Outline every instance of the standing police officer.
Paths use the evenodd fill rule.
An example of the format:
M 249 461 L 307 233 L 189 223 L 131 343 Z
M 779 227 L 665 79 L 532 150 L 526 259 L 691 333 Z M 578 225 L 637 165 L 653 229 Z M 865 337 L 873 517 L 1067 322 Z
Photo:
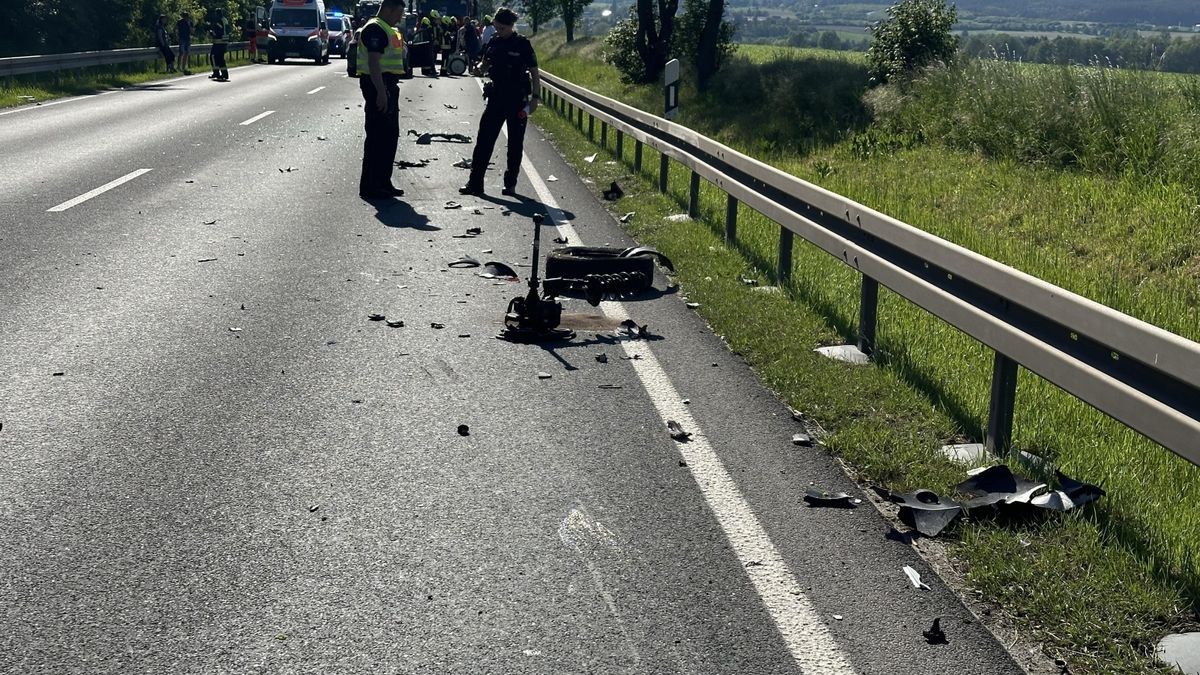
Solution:
M 465 195 L 482 195 L 484 175 L 502 126 L 506 125 L 508 133 L 507 163 L 502 194 L 514 195 L 521 162 L 523 142 L 528 116 L 536 110 L 539 101 L 540 79 L 536 55 L 529 40 L 515 31 L 514 25 L 518 17 L 511 9 L 501 8 L 496 13 L 493 21 L 496 31 L 484 50 L 482 61 L 475 74 L 485 74 L 493 80 L 485 86 L 486 107 L 481 117 L 473 154 L 469 181 L 458 190 Z
M 359 33 L 359 43 L 356 52 L 356 67 L 364 100 L 366 138 L 364 148 L 359 190 L 360 198 L 377 199 L 402 196 L 404 191 L 393 186 L 391 182 L 399 135 L 398 80 L 405 73 L 404 44 L 401 34 L 393 26 L 403 21 L 404 0 L 383 0 L 376 16 L 367 21 Z

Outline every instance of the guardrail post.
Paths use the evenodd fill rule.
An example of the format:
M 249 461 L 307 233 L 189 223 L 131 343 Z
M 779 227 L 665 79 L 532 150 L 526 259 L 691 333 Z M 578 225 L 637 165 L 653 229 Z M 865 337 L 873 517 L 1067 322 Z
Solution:
M 624 132 L 621 130 L 617 130 L 616 135 L 616 155 L 618 162 L 623 161 Z
M 1010 449 L 1012 438 L 1012 431 L 1018 373 L 1018 363 L 996 351 L 994 361 L 988 424 L 985 440 L 985 447 L 989 453 L 999 457 L 1006 455 Z
M 688 216 L 694 219 L 698 217 L 698 206 L 700 182 L 700 175 L 696 172 L 692 170 L 689 187 Z
M 738 207 L 738 199 L 731 195 L 727 195 L 726 221 L 725 224 L 725 239 L 726 243 L 733 243 L 736 239 L 736 234 Z
M 665 194 L 667 192 L 669 171 L 669 157 L 665 154 L 660 154 L 659 181 L 659 188 L 660 192 Z
M 872 356 L 876 339 L 879 282 L 863 273 L 861 277 L 860 304 L 857 347 L 865 355 Z
M 577 109 L 578 113 L 578 117 L 576 127 L 582 130 L 584 117 L 585 112 L 583 107 L 580 105 Z
M 567 117 L 569 122 L 573 123 L 575 116 L 575 108 L 573 102 L 567 101 Z
M 777 278 L 779 286 L 785 286 L 790 282 L 792 270 L 793 238 L 793 234 L 791 230 L 781 225 L 779 233 Z
M 608 126 L 607 122 L 602 121 L 601 124 L 601 143 L 600 143 L 603 148 L 607 149 L 608 137 Z
M 643 145 L 642 141 L 638 140 L 635 145 L 634 166 L 635 171 L 640 173 L 642 169 L 642 165 Z
M 595 119 L 594 115 L 588 114 L 588 131 L 587 133 L 589 142 L 594 142 L 594 135 Z

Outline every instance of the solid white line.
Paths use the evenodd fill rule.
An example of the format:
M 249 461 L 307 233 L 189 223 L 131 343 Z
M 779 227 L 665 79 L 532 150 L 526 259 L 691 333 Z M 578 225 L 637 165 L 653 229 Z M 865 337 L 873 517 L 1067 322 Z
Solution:
M 247 120 L 240 123 L 239 125 L 244 126 L 249 125 L 270 115 L 276 112 L 272 110 L 268 110 Z
M 310 95 L 318 92 L 326 88 L 325 86 L 320 86 L 308 92 L 305 92 Z
M 38 104 L 33 103 L 27 104 L 20 108 L 3 112 L 0 112 L 0 116 L 10 115 L 31 110 L 36 110 L 84 99 L 91 98 L 100 95 L 111 93 L 106 91 L 99 94 L 90 94 Z
M 798 667 L 805 673 L 820 675 L 841 675 L 855 672 L 848 659 L 838 646 L 818 612 L 802 591 L 796 577 L 776 548 L 681 398 L 646 342 L 625 339 L 621 344 L 665 426 L 667 420 L 675 420 L 693 435 L 689 442 L 676 445 L 734 551 L 772 618 Z M 549 216 L 563 236 L 574 243 L 583 241 L 566 219 L 548 187 L 526 155 L 521 164 Z M 621 303 L 605 301 L 600 309 L 613 319 L 624 320 L 630 318 Z
M 86 201 L 151 171 L 152 170 L 148 168 L 139 169 L 68 201 L 60 204 L 47 210 L 47 212 L 61 212 Z

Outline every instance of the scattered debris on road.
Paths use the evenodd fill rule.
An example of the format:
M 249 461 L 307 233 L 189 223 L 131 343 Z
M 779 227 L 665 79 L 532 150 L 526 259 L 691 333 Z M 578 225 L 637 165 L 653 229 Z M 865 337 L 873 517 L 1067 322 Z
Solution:
M 927 584 L 923 582 L 921 576 L 915 569 L 910 566 L 904 566 L 902 569 L 912 584 L 914 588 L 918 589 L 931 590 L 931 589 Z
M 404 320 L 397 320 L 393 321 L 387 321 L 386 324 L 389 327 L 396 328 L 405 327 L 405 323 Z
M 465 424 L 462 424 L 457 427 L 457 433 L 461 436 L 469 436 L 469 426 Z
M 444 329 L 445 325 L 441 323 L 435 322 L 431 322 L 430 326 L 434 329 Z
M 413 162 L 402 160 L 395 161 L 394 164 L 397 168 L 403 169 L 416 168 L 423 168 L 427 167 L 430 161 L 429 159 L 422 159 L 417 162 Z
M 427 145 L 431 144 L 434 139 L 457 143 L 472 143 L 472 137 L 456 133 L 427 132 L 421 133 L 411 129 L 406 133 L 417 137 L 416 144 Z
M 539 371 L 537 374 L 538 379 L 549 379 L 553 376 L 552 375 L 543 371 Z
M 201 259 L 196 262 L 200 263 L 205 263 L 210 262 L 217 261 L 217 258 L 213 257 L 215 258 L 209 258 Z
M 458 209 L 462 208 L 462 204 L 455 201 L 447 201 L 444 205 L 444 209 L 452 210 L 454 209 Z
M 449 263 L 448 262 L 448 267 L 459 268 L 472 268 L 480 266 L 480 262 L 477 260 L 469 256 L 465 256 Z
M 632 319 L 627 319 L 621 322 L 621 326 L 626 330 L 626 334 L 638 338 L 645 338 L 650 336 L 648 329 L 648 325 L 639 325 Z
M 372 313 L 368 315 L 368 320 L 376 322 L 385 320 L 385 315 L 377 313 Z
M 862 500 L 853 498 L 849 495 L 843 492 L 834 493 L 818 488 L 808 488 L 803 499 L 810 507 L 843 508 L 848 509 L 852 509 Z
M 484 265 L 484 271 L 476 274 L 482 278 L 495 279 L 517 280 L 518 276 L 514 269 L 504 263 L 496 261 L 487 261 Z
M 812 445 L 812 440 L 808 433 L 797 433 L 792 436 L 792 443 L 795 445 L 809 447 Z
M 629 223 L 632 218 L 637 212 L 627 212 L 619 218 L 619 222 L 624 223 Z
M 921 632 L 929 644 L 948 644 L 945 634 L 940 625 L 940 617 L 934 619 L 931 629 Z
M 601 353 L 595 356 L 595 360 L 600 363 L 608 363 L 608 358 L 606 353 Z
M 679 423 L 673 420 L 668 420 L 667 425 L 671 438 L 679 442 L 687 442 L 691 437 L 693 433 L 685 431 Z

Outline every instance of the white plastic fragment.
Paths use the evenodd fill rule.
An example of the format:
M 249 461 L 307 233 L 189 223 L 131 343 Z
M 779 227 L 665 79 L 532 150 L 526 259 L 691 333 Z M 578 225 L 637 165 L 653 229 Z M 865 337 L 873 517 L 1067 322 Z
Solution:
M 909 579 L 915 588 L 920 589 L 931 590 L 929 586 L 922 581 L 919 573 L 913 568 L 909 566 L 904 566 L 902 569 Z

